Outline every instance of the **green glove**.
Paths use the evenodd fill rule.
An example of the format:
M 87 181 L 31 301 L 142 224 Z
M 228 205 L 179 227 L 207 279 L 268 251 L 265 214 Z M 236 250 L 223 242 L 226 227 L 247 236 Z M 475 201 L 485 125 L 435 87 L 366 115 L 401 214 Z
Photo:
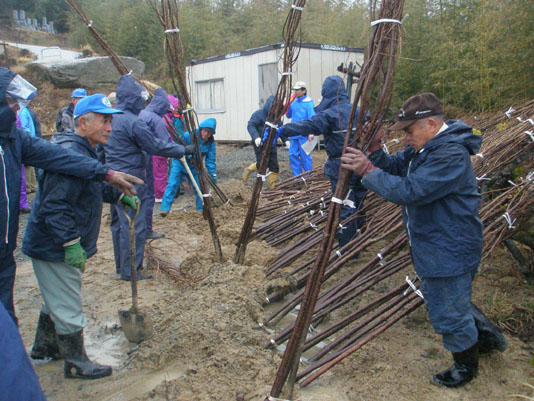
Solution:
M 138 207 L 138 205 L 140 202 L 139 198 L 136 196 L 130 197 L 125 195 L 121 197 L 120 201 L 124 206 L 129 208 L 135 211 Z
M 76 268 L 82 273 L 84 272 L 86 259 L 87 259 L 85 251 L 81 245 L 80 240 L 76 243 L 65 247 L 65 263 Z

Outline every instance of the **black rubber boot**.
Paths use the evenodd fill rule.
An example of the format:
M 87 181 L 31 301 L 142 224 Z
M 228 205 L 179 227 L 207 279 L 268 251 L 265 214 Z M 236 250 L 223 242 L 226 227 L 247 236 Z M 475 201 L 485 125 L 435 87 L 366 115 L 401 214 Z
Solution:
M 472 303 L 472 314 L 474 318 L 476 327 L 478 331 L 478 336 L 479 352 L 482 354 L 491 352 L 493 349 L 502 352 L 509 348 L 504 337 L 500 332 L 490 321 L 477 306 Z
M 478 370 L 478 360 L 479 358 L 478 343 L 462 352 L 453 352 L 454 365 L 447 370 L 433 376 L 433 381 L 435 385 L 448 387 L 460 387 L 471 381 L 477 374 Z
M 162 234 L 151 231 L 152 232 L 148 232 L 146 236 L 147 239 L 160 239 L 165 237 L 165 234 Z
M 83 337 L 83 329 L 75 333 L 64 335 L 57 335 L 58 342 L 61 353 L 65 361 L 64 366 L 64 374 L 66 378 L 96 379 L 110 376 L 112 372 L 111 366 L 101 365 L 90 361 L 85 352 Z
M 31 352 L 31 359 L 40 359 L 51 358 L 54 360 L 61 359 L 61 357 L 56 336 L 55 326 L 49 315 L 41 312 L 39 318 L 37 327 L 33 346 Z

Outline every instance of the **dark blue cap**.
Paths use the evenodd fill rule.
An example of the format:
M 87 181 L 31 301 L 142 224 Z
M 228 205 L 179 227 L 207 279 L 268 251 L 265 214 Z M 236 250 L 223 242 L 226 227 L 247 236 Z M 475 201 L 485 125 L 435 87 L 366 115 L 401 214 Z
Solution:
M 81 88 L 76 88 L 72 93 L 72 98 L 83 98 L 87 96 L 87 93 L 85 89 Z
M 95 94 L 83 98 L 77 103 L 74 109 L 74 119 L 87 113 L 92 112 L 102 114 L 110 114 L 123 113 L 123 111 L 112 108 L 111 103 L 105 94 Z

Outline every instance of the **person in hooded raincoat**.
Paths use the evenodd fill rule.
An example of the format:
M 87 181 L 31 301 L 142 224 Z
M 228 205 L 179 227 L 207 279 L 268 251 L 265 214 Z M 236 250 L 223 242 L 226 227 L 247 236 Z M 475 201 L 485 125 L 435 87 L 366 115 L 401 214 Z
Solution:
M 108 142 L 104 147 L 106 163 L 115 168 L 120 169 L 144 180 L 146 179 L 147 163 L 146 154 L 180 158 L 185 154 L 192 154 L 196 151 L 194 147 L 185 147 L 169 141 L 163 141 L 155 137 L 145 122 L 139 118 L 139 114 L 143 108 L 150 94 L 130 75 L 123 75 L 118 82 L 116 90 L 116 101 L 115 108 L 124 111 L 124 114 L 117 115 L 112 122 L 112 132 Z M 115 257 L 116 271 L 123 280 L 129 281 L 131 277 L 130 267 L 129 240 L 129 223 L 117 205 L 111 205 L 111 228 Z M 150 194 L 147 184 L 136 186 L 141 203 L 138 217 L 135 223 L 136 247 L 136 266 L 137 270 L 142 268 L 146 240 L 148 207 Z M 138 271 L 138 281 L 150 277 L 143 275 Z
M 263 148 L 262 140 L 265 124 L 272 104 L 274 100 L 274 96 L 269 96 L 266 101 L 263 107 L 253 113 L 248 121 L 247 128 L 248 132 L 251 137 L 256 159 L 256 162 L 251 164 L 247 167 L 245 169 L 242 176 L 243 181 L 247 183 L 250 174 L 257 171 L 261 160 L 261 156 Z M 274 141 L 269 153 L 268 168 L 270 172 L 267 178 L 269 189 L 273 189 L 278 178 L 279 172 L 279 167 L 277 154 L 276 141 Z M 290 145 L 289 141 L 285 136 L 280 137 L 288 149 Z M 279 121 L 275 124 L 279 126 L 283 123 Z
M 452 352 L 454 364 L 451 368 L 433 376 L 434 384 L 449 387 L 463 386 L 477 375 L 479 352 L 488 352 L 495 349 L 503 351 L 507 348 L 505 339 L 477 307 L 471 303 L 472 282 L 481 259 L 483 240 L 483 228 L 478 211 L 480 197 L 475 174 L 470 158 L 480 150 L 482 137 L 474 134 L 471 128 L 459 120 L 444 120 L 442 103 L 433 93 L 424 93 L 409 98 L 403 105 L 399 114 L 399 120 L 389 129 L 406 131 L 407 149 L 390 156 L 380 149 L 380 134 L 370 144 L 367 151 L 370 160 L 359 150 L 348 148 L 342 159 L 342 166 L 362 176 L 362 185 L 390 201 L 402 206 L 404 224 L 408 237 L 413 264 L 420 282 L 420 287 L 434 330 L 442 336 L 444 347 Z
M 0 192 L 0 300 L 13 320 L 17 322 L 13 304 L 13 290 L 16 266 L 13 254 L 16 247 L 18 227 L 22 164 L 33 166 L 52 171 L 92 180 L 100 181 L 104 180 L 112 185 L 116 186 L 128 195 L 135 195 L 135 189 L 131 182 L 141 183 L 142 181 L 132 176 L 115 171 L 97 161 L 50 143 L 42 139 L 31 136 L 16 126 L 16 112 L 19 107 L 19 103 L 24 102 L 36 96 L 36 88 L 19 75 L 7 69 L 0 67 L 0 181 L 4 190 Z
M 315 109 L 316 114 L 309 119 L 285 125 L 277 129 L 277 136 L 283 135 L 291 137 L 313 133 L 318 135 L 323 133 L 325 147 L 328 158 L 324 166 L 324 174 L 330 181 L 333 194 L 336 189 L 344 142 L 349 118 L 352 106 L 342 80 L 339 76 L 329 76 L 324 81 L 321 92 L 322 101 Z M 353 175 L 350 181 L 347 200 L 353 201 L 351 205 L 343 205 L 340 214 L 340 222 L 349 217 L 362 207 L 366 189 L 362 186 L 358 175 Z M 362 227 L 365 222 L 364 216 L 359 218 L 338 229 L 337 236 L 340 248 L 347 244 L 356 234 L 358 229 Z M 355 120 L 359 117 L 357 113 Z
M 197 138 L 200 142 L 201 155 L 205 165 L 208 174 L 214 183 L 217 184 L 216 153 L 216 144 L 214 139 L 214 135 L 216 130 L 216 120 L 212 118 L 208 118 L 200 123 L 199 127 L 196 131 Z M 168 215 L 174 199 L 184 177 L 191 181 L 187 172 L 181 161 L 177 160 L 173 160 L 168 182 L 160 209 L 160 215 L 164 217 Z M 189 132 L 184 130 L 183 122 L 178 113 L 173 119 L 174 126 L 181 139 L 186 145 L 190 145 L 191 139 Z M 190 157 L 186 161 L 198 186 L 199 184 L 198 173 L 194 167 L 194 164 Z M 195 204 L 196 211 L 203 211 L 203 204 L 202 199 L 195 190 L 196 199 Z
M 147 178 L 146 184 L 149 190 L 147 210 L 147 239 L 156 239 L 163 238 L 164 234 L 154 232 L 152 225 L 154 203 L 157 201 L 161 202 L 167 182 L 167 169 L 168 158 L 160 156 L 147 154 L 147 170 L 146 174 Z M 169 111 L 170 105 L 167 94 L 163 88 L 157 88 L 153 98 L 148 106 L 139 113 L 139 118 L 147 124 L 154 136 L 164 142 L 170 142 L 171 140 L 163 119 L 166 113 Z

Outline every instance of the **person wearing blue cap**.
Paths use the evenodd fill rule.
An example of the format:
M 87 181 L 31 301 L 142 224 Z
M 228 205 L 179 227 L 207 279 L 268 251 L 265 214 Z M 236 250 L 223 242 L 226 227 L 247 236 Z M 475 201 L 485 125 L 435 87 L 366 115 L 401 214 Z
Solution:
M 87 358 L 83 343 L 83 329 L 87 322 L 82 310 L 81 287 L 86 260 L 96 253 L 96 245 L 100 228 L 100 219 L 103 201 L 136 210 L 139 202 L 138 196 L 128 197 L 109 185 L 81 178 L 46 171 L 42 179 L 27 226 L 22 248 L 23 253 L 30 256 L 44 301 L 42 307 L 31 357 L 37 359 L 64 357 L 64 369 L 65 377 L 93 379 L 111 375 L 111 367 L 93 363 Z M 55 135 L 53 142 L 96 160 L 95 145 L 107 143 L 111 130 L 111 122 L 114 114 L 123 114 L 120 110 L 113 109 L 107 97 L 101 93 L 80 99 L 74 110 L 75 132 L 68 131 Z
M 71 103 L 67 106 L 62 108 L 58 113 L 56 121 L 56 126 L 57 132 L 62 132 L 68 130 L 74 130 L 74 117 L 73 113 L 76 105 L 79 101 L 87 96 L 86 90 L 82 88 L 76 88 L 72 93 L 71 99 Z
M 106 163 L 116 169 L 127 172 L 146 181 L 147 161 L 146 155 L 155 155 L 174 158 L 179 158 L 196 152 L 196 146 L 190 145 L 185 147 L 170 141 L 163 141 L 154 136 L 146 122 L 139 118 L 139 114 L 144 108 L 150 94 L 130 75 L 123 75 L 118 82 L 116 90 L 116 108 L 124 112 L 112 120 L 112 132 L 108 143 L 104 146 Z M 129 223 L 118 205 L 111 205 L 111 229 L 115 256 L 116 270 L 123 280 L 129 281 L 131 277 L 130 260 Z M 137 271 L 142 268 L 147 231 L 147 218 L 150 195 L 149 187 L 145 184 L 136 187 L 141 203 L 139 214 L 135 223 L 136 245 L 136 255 Z M 149 278 L 138 271 L 137 276 L 138 280 Z

